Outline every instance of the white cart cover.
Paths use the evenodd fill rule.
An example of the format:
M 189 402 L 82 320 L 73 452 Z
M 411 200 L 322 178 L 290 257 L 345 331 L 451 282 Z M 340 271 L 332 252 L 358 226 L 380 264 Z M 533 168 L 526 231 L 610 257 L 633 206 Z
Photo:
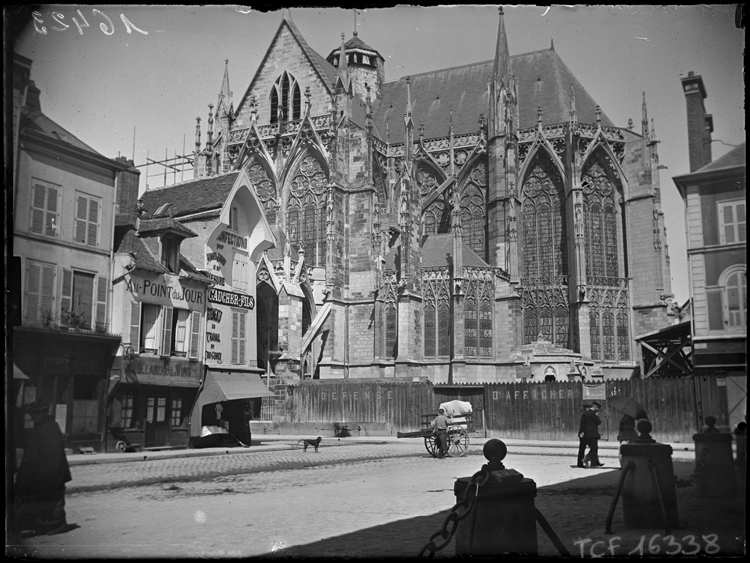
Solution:
M 440 408 L 444 409 L 446 416 L 449 417 L 452 426 L 458 426 L 467 429 L 466 419 L 464 415 L 472 413 L 472 407 L 471 403 L 458 400 L 454 400 L 452 401 L 440 404 Z

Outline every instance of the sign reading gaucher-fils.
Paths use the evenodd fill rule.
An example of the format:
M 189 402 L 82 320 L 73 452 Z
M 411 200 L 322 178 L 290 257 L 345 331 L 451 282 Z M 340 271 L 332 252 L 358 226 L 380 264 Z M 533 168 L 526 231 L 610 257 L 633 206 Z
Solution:
M 208 295 L 208 302 L 215 303 L 235 307 L 248 309 L 250 310 L 254 309 L 255 304 L 255 300 L 253 296 L 244 294 L 227 291 L 215 288 L 210 288 Z

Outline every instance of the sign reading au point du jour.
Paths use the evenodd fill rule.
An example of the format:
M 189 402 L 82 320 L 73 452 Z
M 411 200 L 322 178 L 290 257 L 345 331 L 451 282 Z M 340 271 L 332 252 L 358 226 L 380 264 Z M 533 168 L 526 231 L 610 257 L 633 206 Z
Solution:
M 208 301 L 212 303 L 222 304 L 227 306 L 243 308 L 251 310 L 254 309 L 255 299 L 253 296 L 244 294 L 227 291 L 215 288 L 211 288 L 208 293 Z

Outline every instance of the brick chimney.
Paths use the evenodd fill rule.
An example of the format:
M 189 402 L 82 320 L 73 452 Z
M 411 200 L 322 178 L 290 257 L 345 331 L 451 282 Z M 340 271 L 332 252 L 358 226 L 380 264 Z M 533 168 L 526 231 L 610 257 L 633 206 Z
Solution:
M 713 130 L 713 123 L 711 114 L 706 114 L 704 101 L 707 96 L 706 90 L 701 76 L 690 71 L 687 77 L 681 79 L 682 84 L 686 99 L 690 172 L 693 172 L 711 162 L 712 158 L 711 149 L 711 134 Z
M 114 160 L 131 168 L 119 171 L 117 180 L 118 184 L 116 210 L 116 214 L 131 213 L 136 212 L 139 188 L 140 171 L 134 167 L 134 162 L 123 156 L 117 156 Z

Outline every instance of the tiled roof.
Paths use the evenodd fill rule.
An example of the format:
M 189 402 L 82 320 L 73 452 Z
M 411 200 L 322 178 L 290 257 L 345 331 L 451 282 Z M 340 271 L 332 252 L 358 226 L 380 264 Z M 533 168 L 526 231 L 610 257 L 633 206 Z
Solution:
M 164 204 L 171 203 L 171 211 L 174 218 L 220 208 L 222 207 L 233 186 L 239 172 L 232 172 L 222 175 L 190 181 L 162 189 L 146 191 L 141 197 L 147 212 L 152 213 Z
M 711 172 L 738 167 L 746 167 L 746 144 L 742 143 L 724 155 L 695 171 L 694 173 Z
M 412 118 L 416 126 L 423 122 L 425 138 L 445 137 L 449 134 L 450 111 L 452 111 L 454 134 L 477 133 L 480 113 L 488 117 L 488 79 L 493 74 L 494 60 L 410 76 L 410 89 L 412 108 Z M 518 82 L 519 112 L 519 129 L 534 127 L 537 119 L 537 106 L 542 105 L 542 119 L 545 125 L 569 121 L 571 83 L 574 87 L 578 120 L 583 123 L 595 123 L 595 102 L 553 49 L 511 56 L 512 71 Z M 402 78 L 394 82 L 383 83 L 383 95 L 373 113 L 374 122 L 378 132 L 384 136 L 388 122 L 391 143 L 402 143 L 404 131 L 403 115 L 406 107 L 406 79 Z M 612 122 L 602 113 L 602 125 L 612 126 Z M 541 82 L 538 94 L 536 84 L 539 78 Z
M 38 110 L 25 112 L 23 116 L 22 128 L 35 132 L 54 140 L 64 142 L 82 150 L 101 156 L 103 156 L 48 117 Z

